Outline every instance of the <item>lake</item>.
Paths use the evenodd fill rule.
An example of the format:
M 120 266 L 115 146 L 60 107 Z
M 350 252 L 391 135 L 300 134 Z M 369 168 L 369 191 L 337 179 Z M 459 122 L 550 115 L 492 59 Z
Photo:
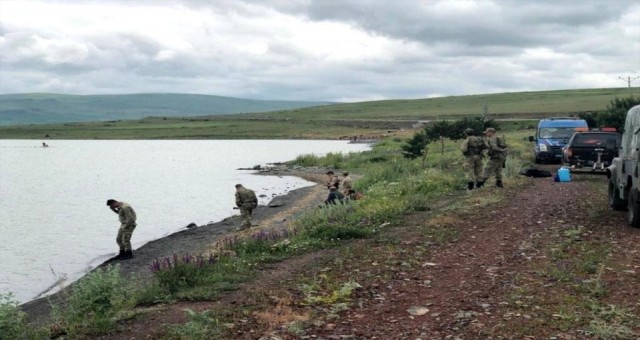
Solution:
M 66 285 L 118 252 L 115 238 L 119 225 L 118 216 L 107 208 L 106 200 L 112 198 L 130 203 L 137 212 L 138 225 L 132 237 L 133 248 L 183 229 L 191 222 L 200 225 L 221 220 L 238 212 L 234 209 L 234 184 L 241 183 L 257 192 L 261 204 L 267 204 L 272 197 L 313 184 L 296 177 L 258 176 L 249 171 L 236 169 L 292 160 L 303 154 L 325 155 L 330 152 L 357 152 L 369 149 L 367 144 L 350 144 L 345 141 L 289 140 L 140 140 L 134 141 L 48 140 L 49 147 L 43 148 L 40 140 L 0 140 L 0 259 L 0 293 L 12 292 L 21 303 L 32 300 L 62 277 L 66 277 Z

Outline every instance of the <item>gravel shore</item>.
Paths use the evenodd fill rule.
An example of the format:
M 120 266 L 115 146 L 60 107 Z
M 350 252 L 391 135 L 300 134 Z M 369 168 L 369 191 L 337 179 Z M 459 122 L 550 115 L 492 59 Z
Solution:
M 235 231 L 239 223 L 239 215 L 224 218 L 218 222 L 186 229 L 150 242 L 135 250 L 133 259 L 112 262 L 120 265 L 121 274 L 125 277 L 133 275 L 142 279 L 150 279 L 152 274 L 148 267 L 155 258 L 172 257 L 175 253 L 179 256 L 186 254 L 199 254 L 208 252 L 211 246 L 217 239 Z M 316 183 L 315 185 L 294 190 L 286 194 L 274 198 L 269 205 L 257 207 L 253 213 L 253 229 L 272 227 L 287 223 L 304 211 L 319 205 L 326 197 L 326 188 L 322 184 L 324 180 L 324 170 L 318 169 L 297 169 L 291 170 L 284 166 L 259 170 L 258 175 L 297 176 Z M 68 287 L 56 293 L 25 303 L 21 307 L 27 314 L 30 322 L 36 325 L 44 325 L 50 322 L 51 304 L 62 304 Z

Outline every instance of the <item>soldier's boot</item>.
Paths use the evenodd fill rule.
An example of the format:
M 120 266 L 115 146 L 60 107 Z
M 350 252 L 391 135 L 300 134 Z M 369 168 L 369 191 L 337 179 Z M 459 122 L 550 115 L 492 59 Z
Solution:
M 467 189 L 469 190 L 473 190 L 474 188 L 474 182 L 471 181 L 469 182 L 468 183 Z
M 104 262 L 104 264 L 111 263 L 114 261 L 121 260 L 124 255 L 124 250 L 122 249 L 121 248 L 119 254 L 111 258 Z
M 484 181 L 480 181 L 476 182 L 476 188 L 478 188 L 478 189 L 483 187 L 484 185 Z
M 504 187 L 502 181 L 503 180 L 496 180 L 496 187 L 502 188 Z
M 134 257 L 133 254 L 132 250 L 127 250 L 123 253 L 125 254 L 120 258 L 123 260 L 130 259 Z

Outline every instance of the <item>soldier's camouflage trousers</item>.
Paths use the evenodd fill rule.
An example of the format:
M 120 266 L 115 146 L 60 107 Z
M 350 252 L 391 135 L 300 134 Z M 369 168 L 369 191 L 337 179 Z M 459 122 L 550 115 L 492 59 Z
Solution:
M 502 166 L 505 158 L 499 157 L 494 157 L 489 159 L 484 169 L 483 177 L 483 181 L 487 181 L 490 176 L 495 176 L 496 181 L 502 181 Z
M 464 158 L 466 158 L 465 167 L 465 171 L 468 182 L 478 182 L 483 180 L 483 172 L 482 174 L 483 166 L 482 157 L 478 155 L 474 156 L 468 156 Z
M 131 240 L 132 234 L 137 224 L 132 225 L 121 225 L 118 232 L 117 236 L 116 241 L 120 249 L 126 251 L 132 251 Z
M 243 229 L 247 229 L 251 227 L 251 220 L 252 210 L 254 209 L 240 207 L 241 219 L 241 228 Z

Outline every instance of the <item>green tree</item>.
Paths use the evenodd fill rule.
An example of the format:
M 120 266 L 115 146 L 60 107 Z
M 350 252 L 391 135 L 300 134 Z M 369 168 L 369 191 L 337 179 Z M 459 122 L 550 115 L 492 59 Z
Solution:
M 414 159 L 418 157 L 423 156 L 428 144 L 441 138 L 448 138 L 452 140 L 459 140 L 465 138 L 464 131 L 467 128 L 472 128 L 477 135 L 481 134 L 486 128 L 492 127 L 499 131 L 499 125 L 493 120 L 487 120 L 481 117 L 466 117 L 459 120 L 453 121 L 437 121 L 432 124 L 425 127 L 424 130 L 418 132 L 402 146 L 402 152 L 405 158 Z
M 614 127 L 618 129 L 618 131 L 623 132 L 627 112 L 633 107 L 640 104 L 640 97 L 629 96 L 625 98 L 616 98 L 609 103 L 607 107 L 607 110 L 598 114 L 598 121 L 599 127 Z
M 427 146 L 429 142 L 426 137 L 424 131 L 420 131 L 415 133 L 413 137 L 407 141 L 404 145 L 401 146 L 403 157 L 410 159 L 414 159 L 418 157 L 423 156 Z
M 640 97 L 629 96 L 625 98 L 619 98 L 617 97 L 608 104 L 606 110 L 593 113 L 579 113 L 579 118 L 586 120 L 588 125 L 593 128 L 611 127 L 615 127 L 618 131 L 623 132 L 627 112 L 633 107 L 640 104 Z

